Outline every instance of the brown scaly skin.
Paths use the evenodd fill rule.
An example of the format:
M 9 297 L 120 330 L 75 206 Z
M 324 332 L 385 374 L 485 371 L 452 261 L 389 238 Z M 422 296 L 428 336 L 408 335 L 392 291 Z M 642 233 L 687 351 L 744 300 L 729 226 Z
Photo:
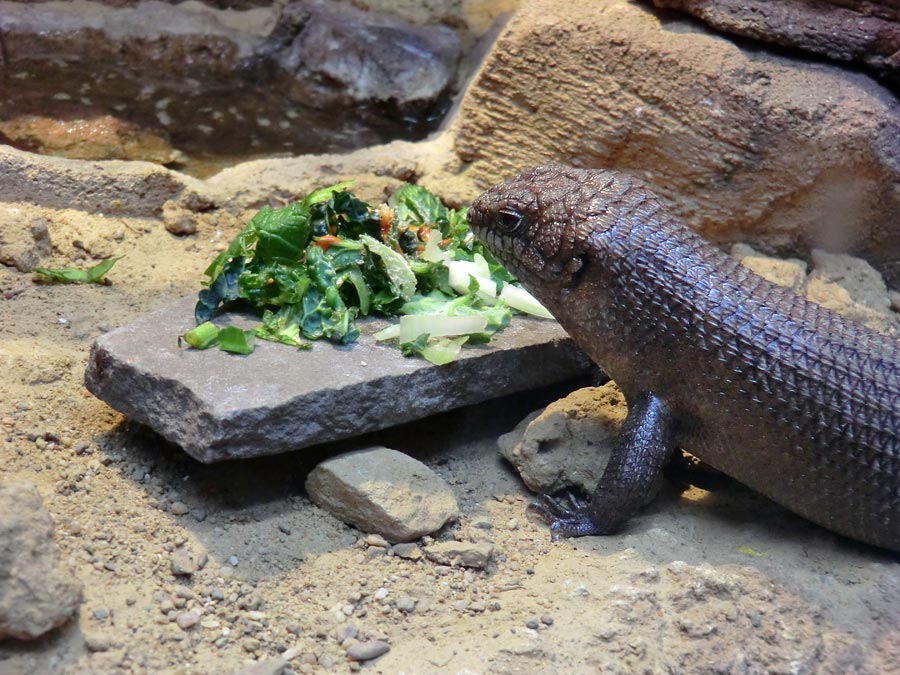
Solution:
M 575 504 L 571 510 L 545 497 L 541 509 L 556 534 L 573 536 L 614 532 L 640 507 L 669 453 L 679 447 L 816 523 L 861 541 L 900 551 L 900 342 L 877 334 L 760 277 L 684 227 L 640 181 L 616 172 L 550 166 L 533 168 L 481 195 L 469 210 L 469 222 L 475 233 L 557 318 L 573 338 L 621 387 L 629 404 L 629 414 L 617 447 L 589 505 Z

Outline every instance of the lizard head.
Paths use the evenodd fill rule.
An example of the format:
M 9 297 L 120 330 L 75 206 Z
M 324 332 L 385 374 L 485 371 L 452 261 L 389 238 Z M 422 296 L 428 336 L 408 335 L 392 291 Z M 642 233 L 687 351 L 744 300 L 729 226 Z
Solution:
M 528 170 L 488 190 L 475 200 L 468 211 L 468 222 L 474 233 L 525 286 L 533 289 L 566 288 L 572 285 L 581 266 L 585 248 L 584 233 L 578 230 L 587 219 L 581 217 L 592 201 L 591 183 L 599 173 L 555 165 L 543 165 Z

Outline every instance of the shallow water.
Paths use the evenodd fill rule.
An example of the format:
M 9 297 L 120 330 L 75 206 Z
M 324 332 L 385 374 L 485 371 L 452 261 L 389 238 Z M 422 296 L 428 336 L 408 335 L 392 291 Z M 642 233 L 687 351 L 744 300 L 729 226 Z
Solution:
M 203 178 L 242 161 L 259 158 L 348 151 L 397 139 L 418 140 L 436 128 L 448 106 L 445 102 L 415 117 L 392 114 L 386 106 L 332 106 L 326 110 L 301 100 L 304 95 L 288 75 L 257 70 L 233 71 L 227 76 L 204 74 L 203 81 L 192 78 L 170 79 L 163 73 L 143 72 L 124 62 L 87 63 L 78 58 L 17 60 L 0 69 L 0 122 L 28 115 L 72 122 L 72 128 L 107 114 L 167 140 L 183 157 L 167 166 Z M 0 140 L 25 150 L 40 151 L 32 142 L 5 137 L 0 131 Z M 66 150 L 52 153 L 66 156 Z

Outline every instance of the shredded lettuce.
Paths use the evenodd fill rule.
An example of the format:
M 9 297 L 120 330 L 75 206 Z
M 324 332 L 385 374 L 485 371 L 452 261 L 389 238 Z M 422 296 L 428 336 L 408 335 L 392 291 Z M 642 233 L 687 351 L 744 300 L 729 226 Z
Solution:
M 372 207 L 349 191 L 350 183 L 341 183 L 311 192 L 306 198 L 279 208 L 263 207 L 206 269 L 206 288 L 200 291 L 195 311 L 198 327 L 181 337 L 189 346 L 200 349 L 215 346 L 238 353 L 250 353 L 255 337 L 307 349 L 311 340 L 325 339 L 342 345 L 358 339 L 357 317 L 369 315 L 401 317 L 399 322 L 374 335 L 377 341 L 395 340 L 403 354 L 420 356 L 440 366 L 456 358 L 464 344 L 485 342 L 509 324 L 513 310 L 539 314 L 541 307 L 528 293 L 514 284 L 514 279 L 473 236 L 467 225 L 465 209 L 450 209 L 422 186 L 404 185 L 384 204 Z M 209 322 L 220 309 L 240 306 L 258 312 L 262 321 L 252 330 L 220 329 Z

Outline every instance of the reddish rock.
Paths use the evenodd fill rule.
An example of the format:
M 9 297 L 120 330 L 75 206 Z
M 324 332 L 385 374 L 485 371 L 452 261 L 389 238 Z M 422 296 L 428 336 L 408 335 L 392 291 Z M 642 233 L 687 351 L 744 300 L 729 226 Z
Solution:
M 32 115 L 25 115 L 8 120 L 0 121 L 0 139 L 16 147 L 38 153 L 77 159 L 100 160 L 109 159 L 142 160 L 163 164 L 173 163 L 182 159 L 182 154 L 171 146 L 166 138 L 129 122 L 98 111 L 85 110 L 66 119 L 61 119 Z
M 744 0 L 652 0 L 656 6 L 683 10 L 696 16 L 717 30 L 753 38 L 779 45 L 798 48 L 836 60 L 857 62 L 872 67 L 895 82 L 900 83 L 900 7 L 896 2 L 848 0 L 757 0 L 748 2 Z

